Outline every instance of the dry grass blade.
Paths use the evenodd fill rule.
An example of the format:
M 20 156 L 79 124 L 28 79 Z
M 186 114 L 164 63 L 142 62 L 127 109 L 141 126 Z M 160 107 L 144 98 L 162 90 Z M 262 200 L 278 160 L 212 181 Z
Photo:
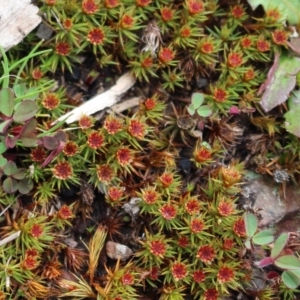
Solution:
M 96 269 L 98 265 L 98 262 L 101 251 L 104 245 L 105 240 L 107 235 L 107 230 L 105 226 L 101 225 L 96 229 L 96 231 L 93 237 L 90 241 L 89 246 L 89 266 L 90 284 L 92 284 L 93 283 L 94 275 Z
M 82 278 L 78 278 L 78 277 L 74 275 L 76 277 L 77 281 L 78 282 L 75 281 L 63 279 L 59 281 L 59 285 L 64 288 L 69 290 L 69 291 L 60 295 L 59 298 L 68 297 L 72 299 L 79 299 L 77 300 L 83 299 L 87 299 L 87 298 L 91 299 L 95 299 L 98 297 L 97 296 L 93 291 L 90 285 Z

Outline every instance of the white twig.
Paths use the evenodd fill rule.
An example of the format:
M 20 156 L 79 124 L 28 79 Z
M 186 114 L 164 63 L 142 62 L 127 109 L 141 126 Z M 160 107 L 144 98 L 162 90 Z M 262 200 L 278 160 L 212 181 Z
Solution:
M 129 72 L 121 76 L 113 87 L 107 91 L 98 95 L 76 108 L 62 116 L 56 121 L 52 124 L 54 124 L 66 118 L 66 123 L 70 124 L 80 119 L 81 115 L 91 115 L 105 108 L 110 107 L 119 101 L 122 94 L 123 94 L 135 84 L 136 78 Z
M 19 237 L 21 233 L 20 229 L 19 231 L 16 232 L 5 238 L 0 241 L 0 247 L 15 239 Z

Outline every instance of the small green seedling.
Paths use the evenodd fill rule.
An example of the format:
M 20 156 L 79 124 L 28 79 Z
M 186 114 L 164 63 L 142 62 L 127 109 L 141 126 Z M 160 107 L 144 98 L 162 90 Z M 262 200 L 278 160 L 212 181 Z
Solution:
M 282 233 L 275 241 L 273 246 L 271 250 L 271 255 L 255 263 L 256 266 L 262 268 L 271 265 L 283 270 L 281 277 L 283 282 L 288 288 L 295 289 L 300 285 L 300 259 L 294 255 L 290 253 L 289 249 L 285 249 L 289 238 L 289 233 Z M 253 250 L 253 244 L 258 245 L 266 245 L 272 243 L 274 240 L 273 232 L 270 230 L 263 230 L 257 233 L 258 224 L 257 219 L 253 214 L 247 213 L 244 216 L 245 226 L 246 232 L 248 237 L 244 245 L 249 249 Z
M 209 117 L 212 113 L 212 111 L 208 105 L 202 105 L 204 101 L 204 95 L 201 93 L 193 93 L 191 101 L 191 103 L 188 107 L 188 111 L 191 116 L 193 116 L 196 112 L 199 116 L 204 117 Z
M 246 233 L 248 237 L 246 241 L 245 240 L 245 245 L 247 249 L 253 249 L 253 244 L 258 245 L 266 245 L 272 243 L 274 240 L 274 236 L 272 230 L 263 230 L 257 233 L 258 226 L 258 222 L 256 217 L 252 214 L 247 212 L 244 216 L 244 218 Z

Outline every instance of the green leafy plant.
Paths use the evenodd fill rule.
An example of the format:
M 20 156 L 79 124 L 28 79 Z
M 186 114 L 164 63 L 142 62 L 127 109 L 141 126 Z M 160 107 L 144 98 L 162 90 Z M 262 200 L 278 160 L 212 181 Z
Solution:
M 300 259 L 287 249 L 285 249 L 288 242 L 289 237 L 289 233 L 281 233 L 275 241 L 273 247 L 272 247 L 270 256 L 266 257 L 259 261 L 255 262 L 255 266 L 262 268 L 271 265 L 283 270 L 281 277 L 284 284 L 289 288 L 293 289 L 297 288 L 300 284 Z M 245 244 L 248 249 L 253 249 L 253 244 L 258 245 L 267 245 L 273 242 L 274 240 L 273 232 L 270 230 L 263 230 L 257 233 L 258 224 L 257 219 L 254 215 L 250 213 L 246 213 L 244 216 L 245 226 L 246 232 L 248 237 Z
M 11 161 L 7 161 L 7 162 L 4 167 L 0 168 L 0 178 L 4 177 L 3 184 L 2 182 L 3 190 L 7 193 L 13 193 L 17 191 L 18 191 L 23 194 L 27 194 L 33 188 L 33 184 L 32 180 L 26 177 L 26 169 L 22 168 L 18 168 L 15 163 Z
M 264 230 L 257 232 L 258 230 L 258 223 L 257 219 L 254 215 L 250 213 L 246 213 L 244 216 L 245 226 L 248 239 L 245 242 L 245 246 L 249 249 L 253 249 L 253 244 L 256 245 L 266 245 L 272 243 L 274 240 L 274 234 L 272 230 Z
M 212 113 L 212 111 L 208 105 L 202 105 L 204 101 L 204 95 L 201 93 L 193 93 L 191 101 L 191 103 L 188 107 L 187 109 L 190 115 L 192 116 L 196 113 L 199 115 L 197 116 L 205 117 L 209 117 Z

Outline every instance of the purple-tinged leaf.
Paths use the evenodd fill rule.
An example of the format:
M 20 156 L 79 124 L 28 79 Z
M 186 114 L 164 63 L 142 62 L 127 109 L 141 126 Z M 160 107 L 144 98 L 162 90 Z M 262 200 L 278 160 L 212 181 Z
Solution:
M 258 96 L 263 93 L 260 103 L 263 109 L 267 112 L 271 110 L 277 106 L 285 102 L 288 98 L 290 92 L 294 89 L 296 82 L 296 75 L 300 70 L 300 58 L 293 56 L 289 56 L 285 52 L 280 55 L 276 52 L 274 63 L 269 71 L 267 79 L 261 86 L 258 92 Z
M 3 190 L 7 193 L 13 193 L 17 191 L 18 187 L 18 182 L 16 180 L 9 177 L 7 178 L 3 181 L 2 187 L 3 185 Z
M 274 260 L 274 264 L 278 267 L 282 269 L 290 269 L 288 270 L 299 269 L 300 267 L 300 261 L 296 256 L 292 255 L 283 255 L 285 256 L 281 256 Z
M 60 153 L 63 149 L 65 145 L 65 142 L 61 141 L 60 140 L 60 145 L 56 148 L 58 149 L 53 150 L 45 160 L 43 164 L 42 163 L 41 167 L 45 167 L 46 166 Z
M 17 108 L 13 116 L 13 120 L 16 122 L 24 122 L 34 117 L 36 113 L 38 110 L 36 103 L 30 100 L 23 100 Z
M 23 127 L 22 131 L 21 132 L 20 139 L 24 147 L 30 147 L 36 145 L 37 141 L 37 136 L 36 131 L 37 123 L 36 119 L 32 119 L 28 121 L 27 122 Z
M 11 123 L 12 123 L 12 119 L 7 119 L 9 120 L 6 120 L 1 123 L 0 124 L 0 133 L 4 134 L 8 129 Z
M 289 234 L 287 233 L 282 233 L 276 240 L 272 249 L 271 253 L 271 257 L 275 258 L 274 259 L 278 256 L 279 256 L 282 251 L 287 243 L 289 236 Z
M 33 184 L 32 180 L 28 179 L 29 178 L 25 178 L 19 182 L 18 185 L 18 189 L 21 194 L 28 194 L 33 188 Z
M 272 66 L 269 70 L 267 75 L 267 79 L 265 81 L 260 87 L 257 93 L 258 96 L 262 94 L 270 85 L 273 82 L 275 75 L 276 70 L 278 69 L 279 63 L 280 54 L 277 51 L 275 54 L 274 61 Z
M 60 142 L 62 142 L 66 143 L 67 139 L 67 136 L 65 132 L 61 130 L 59 130 L 55 135 L 51 136 L 46 136 L 42 138 L 42 141 L 45 148 L 49 150 L 54 150 L 58 148 L 60 144 Z
M 15 147 L 17 142 L 19 138 L 19 136 L 15 136 L 11 137 L 7 135 L 5 138 L 5 145 L 9 148 L 13 148 Z
M 273 264 L 274 263 L 274 259 L 271 257 L 267 257 L 263 258 L 263 259 L 259 261 L 254 263 L 255 265 L 256 266 L 262 268 Z
M 3 170 L 3 171 L 6 176 L 10 176 L 17 173 L 18 170 L 15 163 L 12 161 L 8 161 L 6 165 Z
M 3 114 L 8 117 L 11 117 L 13 113 L 14 105 L 14 94 L 11 88 L 4 88 L 0 90 L 0 112 Z
M 26 174 L 26 170 L 23 168 L 19 169 L 18 169 L 16 173 L 12 175 L 13 178 L 17 180 L 21 180 L 25 178 Z
M 236 106 L 231 106 L 229 110 L 229 113 L 235 115 L 242 113 L 241 112 L 241 110 Z

